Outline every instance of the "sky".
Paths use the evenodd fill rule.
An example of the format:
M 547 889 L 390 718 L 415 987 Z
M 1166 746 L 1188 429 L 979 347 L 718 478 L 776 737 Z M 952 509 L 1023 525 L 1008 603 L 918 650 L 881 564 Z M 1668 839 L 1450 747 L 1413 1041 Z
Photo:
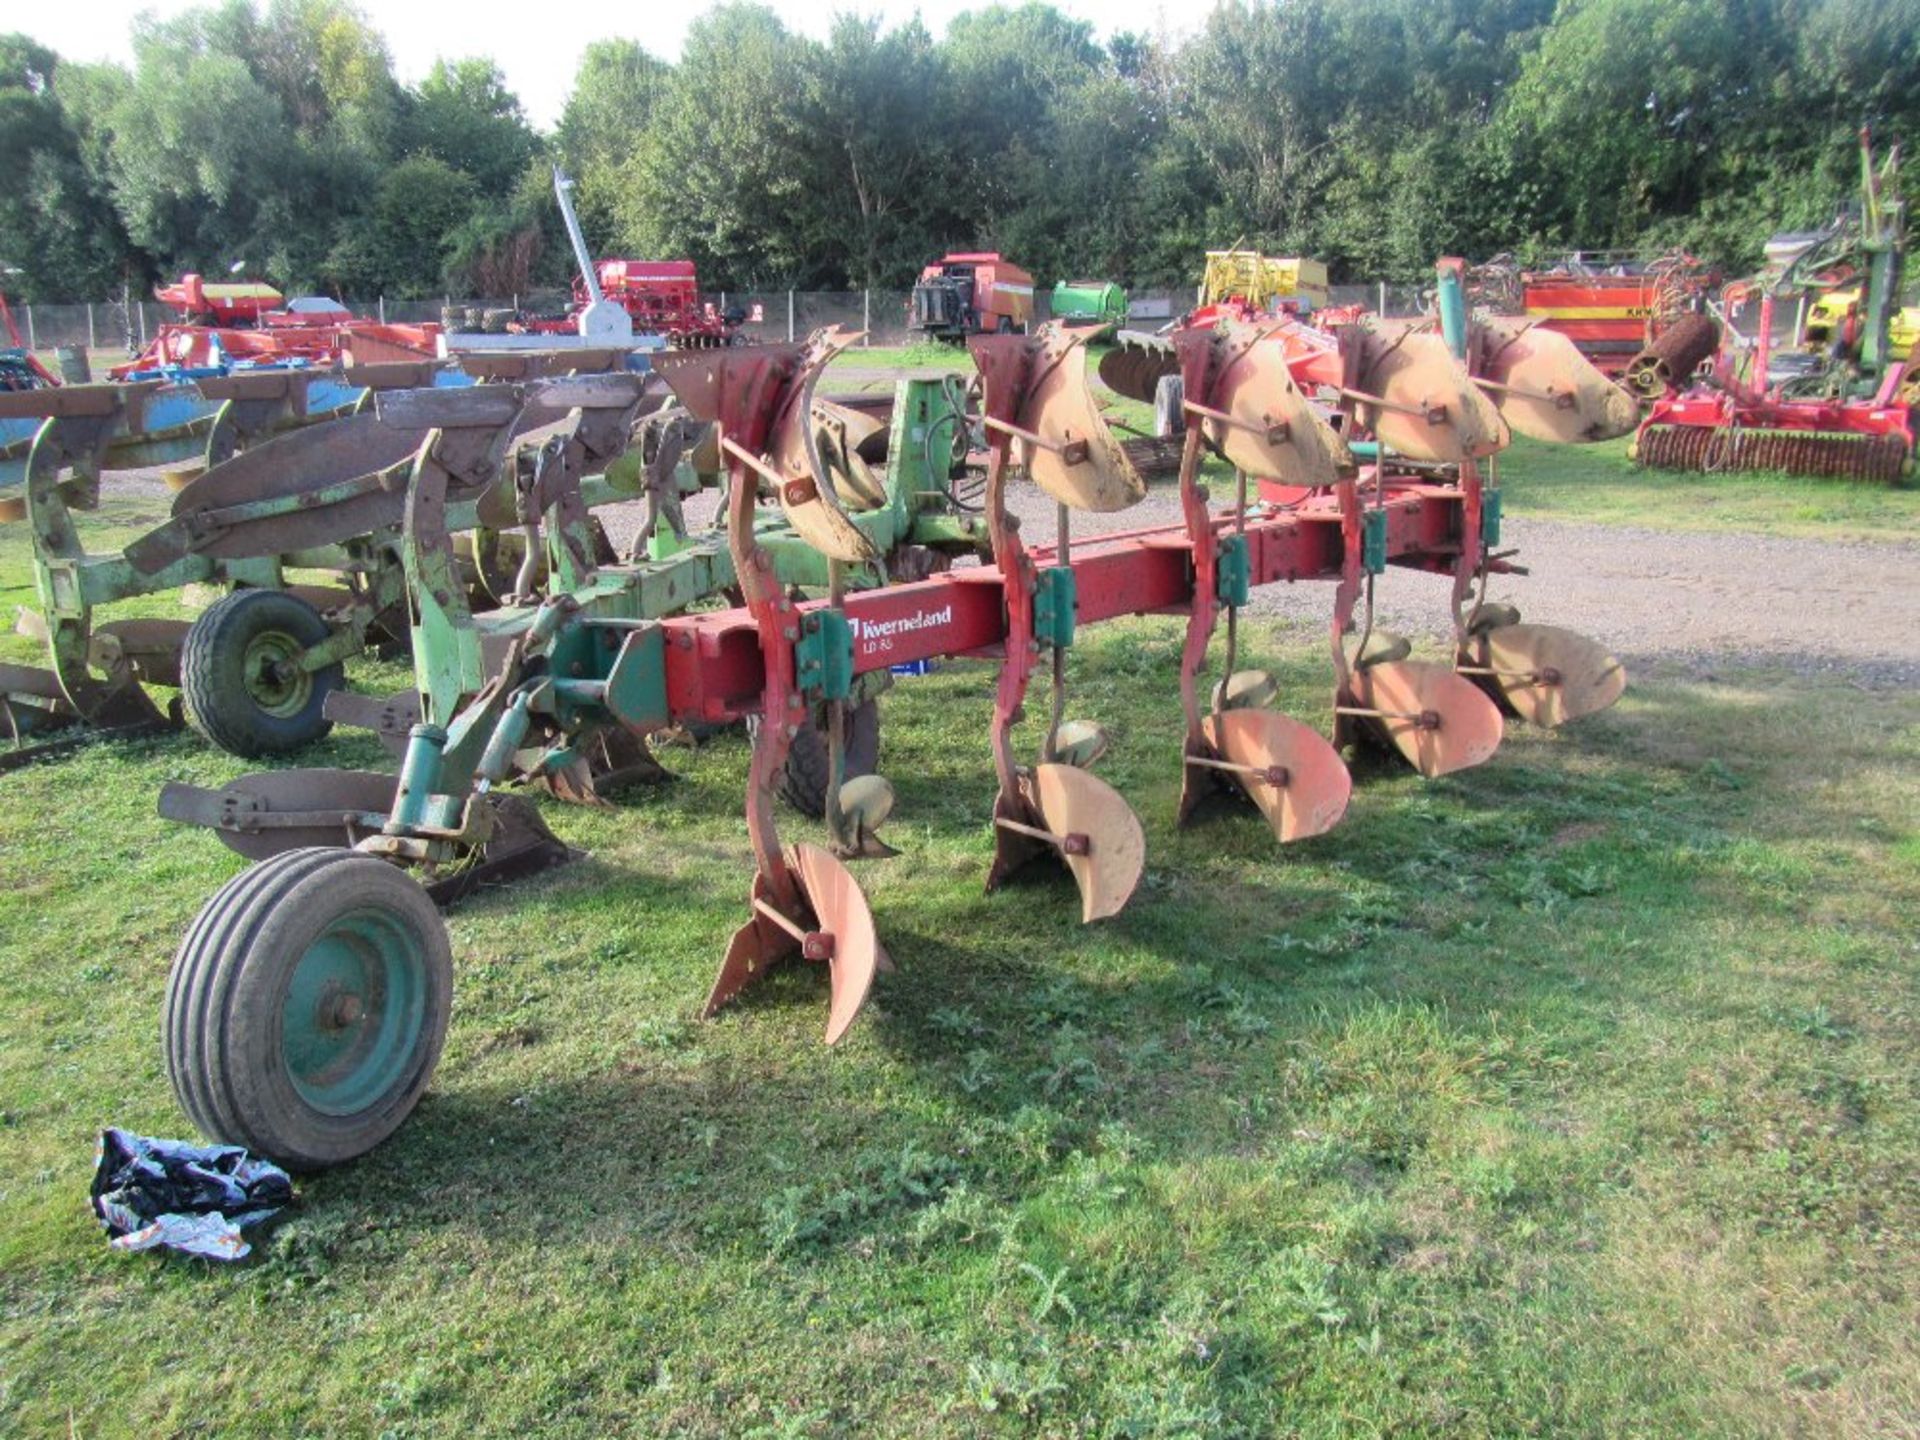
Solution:
M 550 130 L 559 117 L 585 44 L 601 38 L 632 38 L 665 60 L 677 60 L 688 24 L 709 6 L 704 3 L 624 4 L 581 0 L 360 0 L 360 7 L 385 36 L 400 79 L 410 83 L 420 81 L 436 59 L 484 55 L 496 61 L 536 127 Z M 130 23 L 143 10 L 167 16 L 195 7 L 192 0 L 73 0 L 67 4 L 42 4 L 0 19 L 0 29 L 18 29 L 71 60 L 131 62 Z M 982 7 L 982 0 L 773 0 L 771 6 L 792 30 L 824 39 L 836 12 L 878 14 L 890 26 L 918 14 L 937 36 L 959 12 Z M 1196 29 L 1208 6 L 1201 0 L 1051 0 L 1056 9 L 1092 23 L 1101 39 L 1119 31 L 1180 36 Z

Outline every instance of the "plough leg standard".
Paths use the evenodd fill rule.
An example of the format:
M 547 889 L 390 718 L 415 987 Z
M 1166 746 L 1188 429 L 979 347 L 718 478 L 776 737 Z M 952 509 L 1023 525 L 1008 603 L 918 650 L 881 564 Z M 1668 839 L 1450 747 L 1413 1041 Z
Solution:
M 829 1041 L 846 1033 L 888 957 L 847 857 L 871 853 L 892 798 L 878 785 L 840 789 L 828 811 L 829 845 L 781 846 L 771 800 L 774 779 L 811 703 L 825 703 L 838 774 L 844 706 L 862 677 L 901 663 L 963 655 L 1001 661 L 992 735 L 998 783 L 990 886 L 1030 859 L 1052 854 L 1072 873 L 1087 921 L 1117 912 L 1138 882 L 1144 850 L 1141 826 L 1123 799 L 1086 770 L 1105 745 L 1098 727 L 1064 722 L 1066 655 L 1078 627 L 1132 614 L 1187 616 L 1182 672 L 1188 722 L 1182 811 L 1215 778 L 1246 791 L 1284 840 L 1324 831 L 1345 803 L 1345 771 L 1322 737 L 1260 708 L 1270 689 L 1230 671 L 1202 713 L 1197 679 L 1213 624 L 1258 584 L 1331 580 L 1339 737 L 1372 739 L 1432 775 L 1485 761 L 1499 741 L 1502 709 L 1555 724 L 1609 705 L 1625 685 L 1621 667 L 1589 640 L 1547 627 L 1523 627 L 1483 598 L 1487 579 L 1516 569 L 1498 553 L 1498 496 L 1476 467 L 1506 442 L 1507 414 L 1533 405 L 1576 434 L 1600 428 L 1565 357 L 1469 375 L 1466 339 L 1406 327 L 1359 330 L 1331 345 L 1292 332 L 1227 326 L 1181 340 L 1192 428 L 1182 475 L 1183 524 L 1073 541 L 1067 511 L 1123 508 L 1145 491 L 1092 403 L 1077 334 L 1060 330 L 975 341 L 992 444 L 986 507 L 996 563 L 850 593 L 841 570 L 867 559 L 871 542 L 845 512 L 809 421 L 812 386 L 835 341 L 689 356 L 661 367 L 693 415 L 719 423 L 730 485 L 728 541 L 745 606 L 647 621 L 623 616 L 624 601 L 550 597 L 528 635 L 541 664 L 469 705 L 451 725 L 414 727 L 393 810 L 353 849 L 286 849 L 238 876 L 207 904 L 175 957 L 165 1020 L 170 1076 L 183 1105 L 201 1129 L 299 1166 L 319 1167 L 361 1154 L 400 1124 L 427 1083 L 447 1025 L 452 973 L 446 929 L 423 891 L 388 861 L 455 863 L 474 837 L 465 830 L 535 717 L 573 742 L 609 724 L 634 732 L 759 715 L 746 807 L 756 869 L 746 919 L 728 944 L 707 1013 L 793 955 L 830 968 Z M 1363 624 L 1355 650 L 1352 617 L 1389 564 L 1453 574 L 1454 663 L 1416 662 Z M 830 566 L 825 600 L 797 601 L 782 589 L 754 523 L 753 495 L 763 484 Z M 1004 502 L 1015 461 L 1062 507 L 1054 545 L 1026 548 Z M 1261 480 L 1264 498 L 1209 512 L 1195 479 L 1203 445 Z M 1053 671 L 1052 706 L 1038 761 L 1019 765 L 1010 734 L 1042 657 Z M 1300 393 L 1301 373 L 1339 401 L 1337 430 Z M 433 502 L 416 480 L 411 508 Z

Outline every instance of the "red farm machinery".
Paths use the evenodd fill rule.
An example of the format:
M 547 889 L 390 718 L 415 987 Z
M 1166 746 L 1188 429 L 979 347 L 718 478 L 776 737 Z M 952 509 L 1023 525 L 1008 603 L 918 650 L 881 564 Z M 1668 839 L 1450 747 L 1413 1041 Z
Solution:
M 1691 324 L 1685 318 L 1699 311 L 1717 279 L 1690 255 L 1677 251 L 1649 260 L 1628 254 L 1576 252 L 1540 268 L 1520 271 L 1515 279 L 1502 261 L 1480 268 L 1489 278 L 1508 270 L 1495 283 L 1495 289 L 1517 290 L 1517 309 L 1531 321 L 1567 337 L 1600 371 L 1619 376 L 1676 325 Z
M 994 773 L 987 888 L 1032 865 L 1065 871 L 1079 918 L 1093 923 L 1126 907 L 1142 877 L 1150 828 L 1093 768 L 1112 738 L 1097 722 L 1068 716 L 1078 634 L 1125 616 L 1165 616 L 1181 628 L 1179 805 L 1166 821 L 1187 825 L 1237 797 L 1284 843 L 1305 842 L 1340 823 L 1353 784 L 1342 751 L 1373 748 L 1432 777 L 1490 762 L 1510 720 L 1555 727 L 1605 709 L 1625 688 L 1623 667 L 1594 639 L 1529 623 L 1489 590 L 1522 571 L 1501 544 L 1496 457 L 1514 429 L 1558 442 L 1606 438 L 1631 428 L 1633 406 L 1558 336 L 1512 323 L 1469 323 L 1454 266 L 1438 322 L 1355 322 L 1329 334 L 1280 316 L 1185 327 L 1158 349 L 1130 348 L 1101 372 L 1123 395 L 1152 395 L 1163 375 L 1179 376 L 1184 418 L 1177 523 L 1076 538 L 1074 513 L 1124 511 L 1147 487 L 1099 410 L 1085 353 L 1090 327 L 972 337 L 973 381 L 903 383 L 890 421 L 856 427 L 815 389 L 831 358 L 855 337 L 830 330 L 801 343 L 661 357 L 658 368 L 692 418 L 715 425 L 727 481 L 723 548 L 741 604 L 644 619 L 642 571 L 580 552 L 573 463 L 557 462 L 524 491 L 518 513 L 541 526 L 557 562 L 542 592 L 525 597 L 495 669 L 447 601 L 445 547 L 433 524 L 447 501 L 472 495 L 518 407 L 571 410 L 575 434 L 616 431 L 632 396 L 617 377 L 531 384 L 510 398 L 423 392 L 379 396 L 374 413 L 423 436 L 404 490 L 420 718 L 404 729 L 399 777 L 301 786 L 277 811 L 268 786 L 209 809 L 224 838 L 258 862 L 213 897 L 179 946 L 163 1021 L 169 1072 L 182 1106 L 203 1131 L 307 1169 L 353 1158 L 398 1127 L 430 1080 L 446 1029 L 453 977 L 448 933 L 422 885 L 484 863 L 512 804 L 501 782 L 585 755 L 603 739 L 753 718 L 744 843 L 753 874 L 740 922 L 724 944 L 704 1012 L 714 1014 L 780 964 L 799 960 L 825 970 L 828 1043 L 845 1036 L 891 958 L 854 866 L 895 853 L 881 837 L 895 794 L 876 774 L 853 775 L 856 722 L 893 666 L 968 656 L 996 667 L 986 749 Z M 1239 618 L 1255 587 L 1286 582 L 1328 585 L 1331 735 L 1286 715 Z M 977 526 L 950 537 L 985 554 L 975 566 L 900 565 L 889 507 L 947 485 L 949 448 L 983 466 Z M 1447 644 L 1429 659 L 1373 623 L 1375 590 L 1398 568 L 1450 575 Z M 773 801 L 804 742 L 825 764 L 818 837 L 787 844 Z M 1037 486 L 1056 519 L 1051 537 L 1024 535 L 1008 502 L 1017 482 Z M 1232 477 L 1220 501 L 1200 481 L 1208 456 Z M 1009 904 L 1045 903 L 1045 888 L 1025 887 Z
M 925 267 L 910 296 L 908 311 L 909 328 L 935 339 L 956 341 L 981 333 L 1025 333 L 1032 324 L 1034 309 L 1034 282 L 1031 275 L 996 252 L 951 253 Z
M 590 339 L 660 336 L 670 348 L 710 348 L 731 343 L 747 315 L 737 307 L 724 308 L 701 298 L 695 264 L 690 260 L 593 259 L 569 196 L 574 182 L 556 167 L 554 171 L 555 195 L 575 253 L 577 268 L 572 284 L 571 306 L 562 313 L 504 318 L 505 328 L 536 335 L 583 335 Z M 605 317 L 624 315 L 625 325 L 608 328 Z
M 435 325 L 398 325 L 358 316 L 337 301 L 324 297 L 301 297 L 289 301 L 278 288 L 259 282 L 208 283 L 198 274 L 188 274 L 175 284 L 158 288 L 154 298 L 178 311 L 179 320 L 162 325 L 142 353 L 110 372 L 114 380 L 205 374 L 237 367 L 323 367 L 431 360 L 435 356 L 441 328 Z
M 1898 185 L 1898 146 L 1876 168 L 1868 135 L 1861 133 L 1861 196 L 1819 231 L 1776 236 L 1767 246 L 1767 264 L 1759 275 L 1726 287 L 1720 328 L 1703 321 L 1685 353 L 1628 379 L 1655 398 L 1633 442 L 1637 461 L 1651 468 L 1713 472 L 1775 470 L 1804 475 L 1899 483 L 1913 471 L 1915 407 L 1920 404 L 1920 359 L 1896 356 L 1892 333 L 1903 279 L 1906 216 Z M 1780 355 L 1773 346 L 1778 301 L 1795 296 L 1830 296 L 1851 289 L 1855 298 L 1824 325 L 1816 346 Z M 1753 339 L 1742 337 L 1733 321 L 1757 298 L 1758 328 Z

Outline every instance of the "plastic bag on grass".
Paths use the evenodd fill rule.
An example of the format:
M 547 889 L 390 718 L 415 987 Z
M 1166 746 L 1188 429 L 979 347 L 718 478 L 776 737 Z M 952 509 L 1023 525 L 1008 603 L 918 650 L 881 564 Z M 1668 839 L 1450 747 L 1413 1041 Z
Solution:
M 162 1246 L 212 1259 L 237 1261 L 251 1251 L 240 1231 L 273 1215 L 293 1199 L 292 1181 L 285 1171 L 237 1146 L 203 1145 L 133 1135 L 116 1127 L 102 1131 L 91 1189 L 92 1204 L 117 1250 L 136 1251 Z

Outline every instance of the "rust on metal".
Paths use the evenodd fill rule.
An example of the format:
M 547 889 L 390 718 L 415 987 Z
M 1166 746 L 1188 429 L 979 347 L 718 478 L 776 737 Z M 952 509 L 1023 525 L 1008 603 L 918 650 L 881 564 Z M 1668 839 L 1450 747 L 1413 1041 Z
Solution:
M 1492 628 L 1476 638 L 1474 654 L 1493 692 L 1519 717 L 1544 728 L 1553 728 L 1611 707 L 1623 694 L 1628 680 L 1624 667 L 1601 643 L 1571 630 L 1548 625 L 1514 624 Z
M 1563 333 L 1507 317 L 1484 317 L 1473 326 L 1471 339 L 1475 378 L 1494 387 L 1495 406 L 1506 423 L 1517 432 L 1549 443 L 1586 443 L 1612 439 L 1630 433 L 1639 420 L 1638 409 L 1632 397 L 1602 374 Z
M 1341 332 L 1342 343 L 1357 348 L 1356 382 L 1351 388 L 1362 396 L 1358 411 L 1360 423 L 1396 454 L 1416 460 L 1455 464 L 1494 453 L 1508 445 L 1509 430 L 1496 407 L 1479 389 L 1439 333 L 1409 320 L 1350 326 Z
M 1458 675 L 1448 666 L 1426 661 L 1401 660 L 1355 669 L 1353 683 L 1359 705 L 1353 708 L 1371 727 L 1425 777 L 1433 778 L 1484 763 L 1496 752 L 1504 730 L 1500 710 L 1470 679 Z

